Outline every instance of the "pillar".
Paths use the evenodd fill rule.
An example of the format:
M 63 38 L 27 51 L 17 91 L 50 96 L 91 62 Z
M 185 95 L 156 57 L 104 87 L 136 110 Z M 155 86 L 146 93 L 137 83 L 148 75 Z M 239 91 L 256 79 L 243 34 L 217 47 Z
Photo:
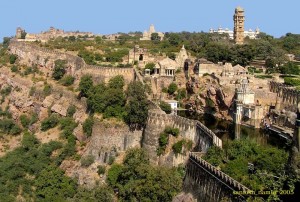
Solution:
M 240 137 L 241 129 L 241 125 L 239 124 L 235 124 L 235 139 L 238 139 L 239 141 Z
M 236 108 L 234 122 L 237 124 L 241 124 L 242 118 L 242 111 L 243 109 L 242 104 L 237 102 L 236 104 Z

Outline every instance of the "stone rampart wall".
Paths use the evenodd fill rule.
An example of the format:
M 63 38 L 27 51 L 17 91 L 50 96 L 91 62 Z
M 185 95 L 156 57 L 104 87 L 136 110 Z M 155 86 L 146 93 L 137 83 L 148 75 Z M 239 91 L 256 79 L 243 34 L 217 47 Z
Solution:
M 94 124 L 92 132 L 92 136 L 88 146 L 87 145 L 88 150 L 84 153 L 86 155 L 90 154 L 94 156 L 96 161 L 100 163 L 108 163 L 109 158 L 116 156 L 118 152 L 126 151 L 127 149 L 135 147 L 140 147 L 141 143 L 142 135 L 142 131 L 130 131 L 128 126 L 124 125 L 117 126 L 108 125 L 98 120 L 96 120 Z
M 282 99 L 281 100 L 284 107 L 293 110 L 291 111 L 295 111 L 297 110 L 297 106 L 300 101 L 300 91 L 297 90 L 293 87 L 285 85 L 285 84 L 272 81 L 271 80 L 269 85 L 271 93 L 272 92 L 277 93 L 277 96 Z
M 121 68 L 105 67 L 101 67 L 93 65 L 85 65 L 85 67 L 80 70 L 79 76 L 86 74 L 88 74 L 92 76 L 95 82 L 103 82 L 107 83 L 111 78 L 116 76 L 118 75 L 122 75 L 124 78 L 126 84 L 130 83 L 131 81 L 135 80 L 135 73 L 133 68 Z
M 219 201 L 226 198 L 231 200 L 229 201 L 245 201 L 245 198 L 241 195 L 234 195 L 232 191 L 237 191 L 252 192 L 249 189 L 229 176 L 207 162 L 199 157 L 195 154 L 191 153 L 186 168 L 186 175 L 184 181 L 184 185 L 183 189 L 185 193 L 191 193 L 197 201 L 214 202 Z
M 160 110 L 156 109 L 154 110 L 150 110 L 148 116 L 147 124 L 144 132 L 142 145 L 148 152 L 153 163 L 158 163 L 158 158 L 156 152 L 158 145 L 159 134 L 163 132 L 166 127 L 171 127 L 178 128 L 182 137 L 193 141 L 196 146 L 195 148 L 201 151 L 206 151 L 208 147 L 212 146 L 213 144 L 222 147 L 222 142 L 216 135 L 200 122 L 175 115 L 166 114 Z

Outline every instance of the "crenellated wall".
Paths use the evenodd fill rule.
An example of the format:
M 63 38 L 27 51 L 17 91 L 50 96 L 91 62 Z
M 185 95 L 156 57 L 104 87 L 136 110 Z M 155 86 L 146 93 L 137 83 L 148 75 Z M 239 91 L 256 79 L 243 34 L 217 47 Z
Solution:
M 124 78 L 126 85 L 135 79 L 135 73 L 133 68 L 121 68 L 105 67 L 101 67 L 94 65 L 85 65 L 85 67 L 84 67 L 77 72 L 81 75 L 88 74 L 92 75 L 93 78 L 95 82 L 100 83 L 98 82 L 103 82 L 107 83 L 109 80 L 111 78 L 118 75 L 122 75 Z
M 209 147 L 213 145 L 218 145 L 216 146 L 222 147 L 222 142 L 214 133 L 201 123 L 198 121 L 189 119 L 175 115 L 168 114 L 158 109 L 149 110 L 148 118 L 146 127 L 143 136 L 142 147 L 145 148 L 149 155 L 152 162 L 158 165 L 159 161 L 159 157 L 157 155 L 156 151 L 159 145 L 158 138 L 159 140 L 160 133 L 162 133 L 167 126 L 178 128 L 180 132 L 180 136 L 185 139 L 191 140 L 196 145 L 195 150 L 198 151 L 206 152 Z M 179 163 L 184 163 L 184 161 Z
M 186 166 L 186 173 L 183 186 L 183 191 L 186 193 L 191 193 L 197 201 L 210 202 L 216 202 L 226 198 L 226 201 L 234 201 L 232 202 L 241 201 L 245 201 L 245 198 L 241 195 L 234 194 L 234 191 L 240 191 L 247 192 L 251 193 L 251 190 L 246 187 L 232 178 L 201 158 L 195 153 L 190 153 L 189 159 Z
M 284 107 L 289 109 L 292 111 L 296 112 L 297 110 L 297 106 L 300 101 L 300 91 L 297 90 L 293 87 L 285 85 L 285 84 L 273 81 L 270 81 L 269 85 L 271 93 L 272 92 L 277 93 L 277 96 L 280 98 L 283 105 L 283 106 L 280 107 Z

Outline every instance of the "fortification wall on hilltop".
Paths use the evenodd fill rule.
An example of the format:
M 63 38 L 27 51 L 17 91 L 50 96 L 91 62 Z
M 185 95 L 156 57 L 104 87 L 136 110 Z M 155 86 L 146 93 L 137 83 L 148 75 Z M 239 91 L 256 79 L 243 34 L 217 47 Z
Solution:
M 12 40 L 9 47 L 11 53 L 18 55 L 21 63 L 27 65 L 31 65 L 35 64 L 39 66 L 44 73 L 49 74 L 54 67 L 55 60 L 59 59 L 67 61 L 67 72 L 72 75 L 76 76 L 76 79 L 79 79 L 82 75 L 86 74 L 90 74 L 93 78 L 95 82 L 107 82 L 111 78 L 118 75 L 122 75 L 124 78 L 127 84 L 135 79 L 135 73 L 133 68 L 122 68 L 106 67 L 102 67 L 94 65 L 87 65 L 82 58 L 70 54 L 48 49 L 34 44 Z
M 92 76 L 95 82 L 103 82 L 107 83 L 111 78 L 116 76 L 118 75 L 122 75 L 124 78 L 126 85 L 135 79 L 135 73 L 133 68 L 122 68 L 106 67 L 102 67 L 94 65 L 84 65 L 86 66 L 79 71 L 79 77 L 85 74 L 93 75 Z

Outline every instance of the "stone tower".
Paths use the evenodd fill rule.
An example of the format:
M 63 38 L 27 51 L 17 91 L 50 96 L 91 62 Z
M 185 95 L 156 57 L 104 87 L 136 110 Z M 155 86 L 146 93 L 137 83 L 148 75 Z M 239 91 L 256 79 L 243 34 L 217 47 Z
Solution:
M 16 37 L 17 39 L 21 39 L 22 37 L 23 29 L 20 27 L 19 26 L 16 30 Z
M 233 17 L 234 21 L 234 39 L 236 44 L 243 44 L 244 42 L 244 21 L 245 23 L 244 9 L 240 7 L 238 7 L 235 9 L 235 13 Z
M 149 30 L 150 36 L 151 34 L 156 32 L 155 29 L 154 25 L 152 24 L 151 23 Z

